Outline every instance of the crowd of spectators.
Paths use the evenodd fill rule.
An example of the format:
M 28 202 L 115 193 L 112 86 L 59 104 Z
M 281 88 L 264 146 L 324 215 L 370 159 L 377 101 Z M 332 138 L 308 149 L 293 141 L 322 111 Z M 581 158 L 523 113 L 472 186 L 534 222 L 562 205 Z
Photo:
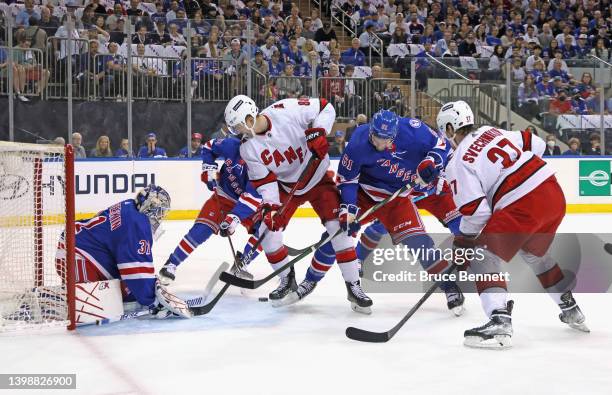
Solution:
M 404 73 L 408 63 L 404 58 L 417 57 L 417 89 L 425 91 L 434 66 L 426 55 L 439 57 L 449 64 L 469 68 L 476 64 L 481 81 L 502 79 L 508 71 L 515 84 L 514 109 L 529 120 L 540 119 L 547 130 L 553 130 L 555 116 L 566 114 L 583 115 L 611 111 L 612 99 L 601 108 L 592 72 L 581 72 L 575 77 L 569 69 L 592 55 L 607 61 L 611 60 L 610 31 L 612 24 L 612 5 L 610 0 L 520 0 L 331 0 L 323 5 L 323 16 L 315 5 L 309 15 L 302 12 L 297 3 L 285 0 L 24 0 L 1 0 L 0 11 L 3 15 L 0 38 L 6 46 L 8 34 L 12 34 L 19 54 L 13 67 L 13 87 L 19 101 L 29 100 L 23 93 L 29 89 L 33 95 L 42 95 L 49 83 L 61 83 L 67 62 L 73 62 L 74 79 L 82 96 L 91 97 L 91 92 L 101 92 L 102 96 L 116 98 L 125 95 L 127 67 L 134 72 L 135 97 L 182 98 L 185 89 L 191 89 L 194 98 L 223 100 L 245 90 L 247 67 L 253 71 L 253 95 L 271 101 L 308 94 L 312 77 L 329 77 L 320 82 L 321 92 L 349 119 L 368 108 L 388 107 L 401 112 L 405 107 L 400 89 L 392 83 L 373 81 L 367 98 L 359 82 L 336 77 L 352 77 L 365 66 L 372 78 L 382 77 L 382 68 L 392 66 Z M 346 49 L 341 46 L 341 26 L 331 23 L 330 15 L 350 26 L 354 37 Z M 70 31 L 64 24 L 69 15 L 76 23 L 71 38 L 81 43 L 69 48 L 66 40 Z M 0 77 L 5 81 L 8 67 L 6 50 L 0 49 Z M 178 48 L 174 60 L 162 59 L 158 47 Z M 135 45 L 131 66 L 126 64 L 125 46 Z M 110 150 L 104 149 L 105 141 L 98 141 L 96 153 L 106 155 Z M 189 69 L 193 85 L 185 86 L 183 77 Z M 394 46 L 406 46 L 402 54 L 389 50 Z M 5 30 L 7 18 L 12 18 L 13 31 Z M 387 56 L 381 65 L 379 52 Z

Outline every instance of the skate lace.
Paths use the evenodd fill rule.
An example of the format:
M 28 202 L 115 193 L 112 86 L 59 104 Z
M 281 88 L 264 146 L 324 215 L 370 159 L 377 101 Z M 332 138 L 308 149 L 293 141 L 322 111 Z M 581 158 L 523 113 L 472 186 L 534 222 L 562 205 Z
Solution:
M 350 287 L 353 294 L 359 298 L 368 298 L 360 286 L 360 285 L 357 281 L 356 283 L 352 283 Z
M 307 292 L 313 289 L 315 285 L 315 283 L 310 281 L 306 281 L 301 284 L 300 283 L 300 288 L 302 288 L 303 292 Z

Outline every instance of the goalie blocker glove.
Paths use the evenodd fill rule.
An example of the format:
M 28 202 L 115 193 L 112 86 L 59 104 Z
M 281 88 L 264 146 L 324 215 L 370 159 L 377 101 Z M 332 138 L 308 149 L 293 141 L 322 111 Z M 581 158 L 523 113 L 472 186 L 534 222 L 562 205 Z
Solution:
M 329 144 L 327 140 L 326 135 L 325 129 L 321 128 L 308 128 L 305 132 L 307 144 L 308 148 L 320 159 L 324 159 L 328 152 L 329 148 Z

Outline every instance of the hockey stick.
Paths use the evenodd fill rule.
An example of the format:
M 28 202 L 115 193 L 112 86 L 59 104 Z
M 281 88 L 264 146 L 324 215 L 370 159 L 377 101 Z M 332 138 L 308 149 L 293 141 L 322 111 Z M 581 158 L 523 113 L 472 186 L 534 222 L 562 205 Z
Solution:
M 333 236 L 325 233 L 326 237 L 314 244 L 301 250 L 300 254 L 267 276 L 259 280 L 253 280 L 243 279 L 226 272 L 221 273 L 220 280 L 232 285 L 234 285 L 242 288 L 255 289 L 264 284 L 288 268 L 292 267 L 297 262 L 334 238 L 344 231 L 340 228 Z M 361 221 L 386 204 L 394 199 L 401 194 L 413 188 L 411 184 L 406 184 L 391 195 L 371 207 L 359 216 L 357 222 Z
M 388 342 L 411 317 L 430 296 L 434 293 L 438 286 L 435 282 L 402 319 L 399 323 L 389 330 L 385 332 L 373 332 L 353 327 L 348 327 L 345 332 L 346 336 L 351 339 L 364 342 L 379 343 Z
M 307 247 L 302 249 L 298 249 L 285 245 L 287 249 L 289 257 L 290 256 L 295 256 L 299 255 L 306 250 L 310 248 L 311 247 Z M 413 199 L 412 200 L 414 203 L 431 195 L 426 195 L 424 196 L 420 196 Z M 326 237 L 328 235 L 325 231 L 322 236 L 322 237 Z
M 228 233 L 227 237 L 231 250 L 234 262 L 235 267 L 239 269 L 239 263 L 237 260 L 237 256 L 231 238 L 231 237 Z M 224 213 L 221 209 L 221 205 L 219 197 L 218 192 L 219 185 L 218 182 L 215 182 L 214 193 L 218 208 L 222 215 L 223 216 L 225 217 L 226 213 Z
M 219 275 L 231 266 L 226 262 L 223 262 L 213 274 L 206 286 L 201 296 L 195 298 L 189 299 L 185 301 L 191 310 L 199 308 L 201 303 L 205 301 L 218 281 L 219 279 Z M 133 319 L 149 315 L 150 313 L 149 309 L 143 309 L 141 310 L 135 311 L 118 316 L 95 321 L 90 323 L 86 323 L 78 326 L 80 327 L 92 325 L 106 325 L 115 322 Z M 200 315 L 202 314 L 194 314 L 194 316 Z

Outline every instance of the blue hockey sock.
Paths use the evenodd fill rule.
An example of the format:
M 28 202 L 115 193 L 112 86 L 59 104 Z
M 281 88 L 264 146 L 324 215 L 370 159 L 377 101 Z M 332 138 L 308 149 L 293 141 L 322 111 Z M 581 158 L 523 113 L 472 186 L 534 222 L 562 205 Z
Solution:
M 455 218 L 447 223 L 446 224 L 446 225 L 453 235 L 457 235 L 461 234 L 460 229 L 459 230 L 461 220 L 461 216 Z
M 262 250 L 262 248 L 260 244 L 257 249 L 253 251 L 253 246 L 257 243 L 258 239 L 254 236 L 251 236 L 248 241 L 243 251 L 243 261 L 247 261 L 247 265 L 251 263 L 259 254 Z M 248 255 L 250 254 L 251 256 Z
M 422 267 L 430 274 L 436 274 L 446 272 L 450 269 L 451 265 L 449 262 L 444 259 L 435 259 L 441 255 L 439 254 L 434 254 L 433 250 L 435 246 L 433 241 L 429 235 L 425 234 L 421 234 L 417 235 L 413 235 L 406 238 L 402 241 L 403 244 L 414 250 L 422 249 L 422 252 L 420 256 L 420 262 Z M 451 281 L 444 281 L 439 283 L 441 289 L 446 292 L 455 289 L 456 287 L 455 283 Z
M 331 241 L 330 241 L 320 247 L 316 250 L 310 266 L 307 271 L 305 280 L 317 282 L 321 280 L 325 275 L 327 271 L 331 268 L 336 259 L 335 251 L 334 250 Z
M 178 266 L 201 244 L 205 242 L 214 232 L 210 226 L 200 223 L 195 223 L 186 235 L 185 235 L 169 258 L 170 262 Z
M 356 251 L 358 258 L 361 262 L 365 261 L 372 251 L 377 246 L 381 239 L 383 235 L 388 233 L 383 224 L 379 221 L 375 221 L 367 227 L 361 236 L 356 248 Z

